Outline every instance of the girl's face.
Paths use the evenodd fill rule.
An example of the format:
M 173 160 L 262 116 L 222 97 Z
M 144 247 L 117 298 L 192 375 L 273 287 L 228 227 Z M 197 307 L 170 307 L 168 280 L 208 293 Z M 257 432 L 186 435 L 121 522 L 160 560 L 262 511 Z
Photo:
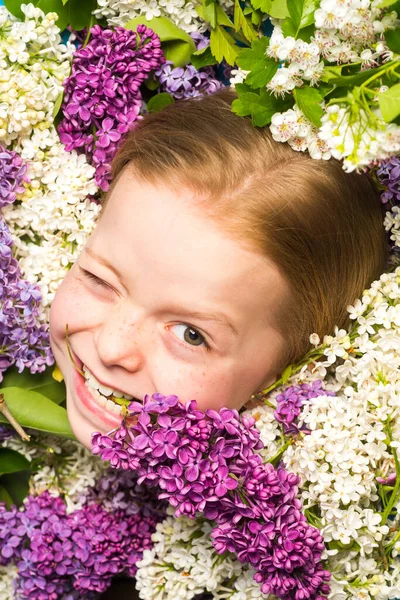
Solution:
M 122 419 L 114 403 L 102 406 L 106 402 L 90 389 L 69 358 L 66 340 L 66 323 L 71 351 L 77 364 L 101 384 L 142 400 L 146 393 L 176 394 L 183 403 L 195 398 L 200 409 L 228 407 L 239 409 L 253 393 L 271 383 L 276 375 L 276 364 L 283 351 L 284 339 L 275 327 L 275 316 L 288 293 L 285 281 L 271 262 L 227 236 L 209 216 L 201 213 L 201 205 L 187 189 L 174 190 L 162 184 L 155 186 L 140 181 L 125 169 L 117 181 L 99 222 L 79 258 L 60 286 L 51 309 L 50 321 L 51 343 L 56 360 L 64 376 L 67 392 L 67 409 L 71 426 L 77 438 L 89 448 L 93 431 L 106 432 L 118 426 Z M 112 390 L 99 390 L 106 396 Z

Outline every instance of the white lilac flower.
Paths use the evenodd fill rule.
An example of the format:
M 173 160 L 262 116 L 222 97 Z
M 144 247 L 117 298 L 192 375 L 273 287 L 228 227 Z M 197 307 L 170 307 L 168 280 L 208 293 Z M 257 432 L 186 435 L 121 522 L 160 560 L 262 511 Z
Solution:
M 42 294 L 42 304 L 45 309 L 43 319 L 47 318 L 48 308 L 60 283 L 73 264 L 94 228 L 101 209 L 100 205 L 89 200 L 87 196 L 95 194 L 97 190 L 93 177 L 95 169 L 88 164 L 84 155 L 78 155 L 75 151 L 67 152 L 59 141 L 54 126 L 42 131 L 36 130 L 30 139 L 21 140 L 17 147 L 21 156 L 27 160 L 28 168 L 27 172 L 30 182 L 18 200 L 4 209 L 4 215 L 15 243 L 16 251 L 23 274 L 32 283 L 38 283 Z
M 188 600 L 204 592 L 210 592 L 217 595 L 219 588 L 223 588 L 225 580 L 238 576 L 243 568 L 239 562 L 228 557 L 220 557 L 216 555 L 212 545 L 211 535 L 211 524 L 201 519 L 193 520 L 184 517 L 176 518 L 169 516 L 162 522 L 158 524 L 155 532 L 152 537 L 154 544 L 153 549 L 144 553 L 143 559 L 138 563 L 138 571 L 136 575 L 136 587 L 139 592 L 139 596 L 144 600 L 153 600 L 157 598 L 164 600 Z M 169 514 L 173 514 L 173 510 L 169 509 Z
M 63 90 L 62 83 L 69 73 L 72 55 L 75 49 L 74 45 L 69 41 L 65 44 L 61 43 L 60 30 L 56 25 L 57 13 L 44 14 L 41 10 L 30 5 L 22 5 L 21 10 L 27 15 L 24 23 L 9 14 L 4 6 L 0 6 L 0 59 L 1 63 L 0 82 L 0 142 L 10 146 L 14 141 L 29 138 L 35 128 L 47 128 L 53 121 L 54 104 Z
M 374 109 L 375 120 L 360 107 L 356 116 L 350 105 L 341 106 L 336 104 L 327 107 L 325 113 L 322 117 L 322 124 L 319 130 L 319 137 L 324 140 L 335 158 L 343 161 L 343 167 L 345 171 L 350 172 L 367 166 L 377 161 L 388 158 L 395 152 L 400 151 L 400 127 L 393 123 L 388 126 L 382 119 L 379 109 Z
M 260 404 L 250 408 L 245 411 L 246 416 L 251 417 L 255 419 L 255 425 L 260 432 L 260 438 L 264 445 L 264 447 L 260 452 L 264 460 L 266 461 L 274 456 L 278 452 L 279 448 L 282 444 L 278 443 L 282 440 L 282 431 L 279 422 L 275 419 L 274 412 L 274 408 L 260 402 Z M 273 397 L 271 399 L 273 402 Z
M 7 566 L 0 566 L 0 600 L 14 600 L 15 596 L 14 593 L 13 580 L 17 577 L 18 571 L 16 565 L 11 564 Z
M 36 496 L 47 489 L 54 497 L 62 494 L 66 504 L 67 512 L 72 512 L 81 508 L 85 501 L 85 495 L 94 485 L 107 468 L 107 464 L 94 455 L 87 449 L 79 443 L 72 440 L 41 435 L 40 437 L 34 436 L 29 445 L 16 437 L 10 438 L 2 442 L 2 446 L 12 449 L 24 455 L 30 462 L 33 460 L 42 462 L 42 467 L 31 476 L 29 493 Z
M 124 26 L 129 20 L 143 15 L 148 21 L 155 17 L 166 17 L 172 20 L 174 24 L 188 32 L 205 32 L 208 26 L 200 18 L 195 8 L 201 3 L 197 0 L 98 0 L 96 10 L 92 13 L 98 17 L 105 17 L 110 25 L 114 25 Z M 230 9 L 233 5 L 232 0 L 225 0 L 220 4 L 226 9 Z

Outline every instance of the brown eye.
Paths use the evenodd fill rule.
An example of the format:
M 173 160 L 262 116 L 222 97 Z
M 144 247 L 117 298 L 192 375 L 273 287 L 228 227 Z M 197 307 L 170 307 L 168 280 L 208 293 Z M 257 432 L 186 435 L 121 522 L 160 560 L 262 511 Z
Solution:
M 186 327 L 184 334 L 184 338 L 186 342 L 192 345 L 197 346 L 198 346 L 204 343 L 204 339 L 202 335 L 196 330 L 192 328 L 188 327 Z
M 171 327 L 171 330 L 178 338 L 192 346 L 196 346 L 207 345 L 205 339 L 202 334 L 198 332 L 195 328 L 185 324 L 179 324 Z

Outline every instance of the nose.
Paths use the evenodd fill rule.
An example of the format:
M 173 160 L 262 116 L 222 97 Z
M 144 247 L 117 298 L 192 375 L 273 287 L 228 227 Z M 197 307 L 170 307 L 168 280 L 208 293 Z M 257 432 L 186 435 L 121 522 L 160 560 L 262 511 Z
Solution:
M 121 304 L 108 310 L 101 326 L 95 331 L 95 342 L 98 355 L 102 363 L 107 367 L 119 366 L 130 372 L 138 371 L 144 366 L 145 358 L 143 351 L 143 345 L 140 341 L 141 333 L 141 320 L 138 312 L 130 306 Z

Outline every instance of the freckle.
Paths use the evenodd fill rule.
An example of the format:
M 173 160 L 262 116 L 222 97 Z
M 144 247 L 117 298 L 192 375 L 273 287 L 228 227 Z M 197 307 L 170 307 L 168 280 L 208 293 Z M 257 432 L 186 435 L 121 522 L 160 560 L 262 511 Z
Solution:
M 204 378 L 206 375 L 206 374 L 203 370 L 202 374 Z

